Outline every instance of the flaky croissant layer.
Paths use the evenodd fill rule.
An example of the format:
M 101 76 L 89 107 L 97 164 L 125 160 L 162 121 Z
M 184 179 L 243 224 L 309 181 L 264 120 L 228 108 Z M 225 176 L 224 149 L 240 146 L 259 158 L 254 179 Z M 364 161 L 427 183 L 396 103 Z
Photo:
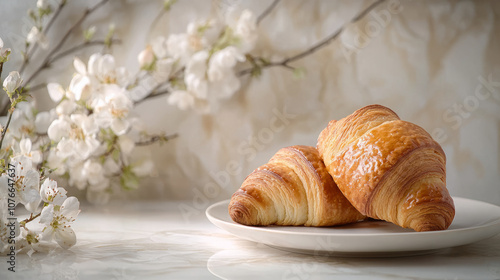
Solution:
M 453 201 L 446 187 L 446 157 L 440 145 L 422 128 L 412 123 L 400 120 L 396 113 L 382 105 L 369 105 L 338 121 L 331 121 L 319 136 L 317 147 L 327 169 L 343 194 L 359 212 L 372 218 L 386 220 L 401 226 L 419 231 L 443 230 L 449 227 L 454 217 L 455 211 Z
M 307 146 L 291 146 L 280 150 L 272 157 L 268 163 L 256 169 L 247 177 L 238 191 L 233 194 L 229 206 L 229 214 L 234 221 L 245 225 L 280 225 L 331 226 L 355 222 L 364 218 L 349 202 L 343 195 L 327 171 L 323 162 L 320 157 L 316 148 Z

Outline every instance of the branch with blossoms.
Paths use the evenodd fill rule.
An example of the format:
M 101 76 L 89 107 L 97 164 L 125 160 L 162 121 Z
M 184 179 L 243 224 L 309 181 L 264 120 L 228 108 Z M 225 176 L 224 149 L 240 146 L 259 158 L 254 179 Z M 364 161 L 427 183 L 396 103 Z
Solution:
M 19 71 L 13 71 L 2 82 L 7 99 L 3 104 L 1 110 L 5 116 L 0 118 L 0 253 L 10 249 L 9 245 L 15 240 L 17 252 L 27 252 L 40 251 L 55 242 L 65 249 L 76 244 L 76 236 L 71 226 L 79 212 L 79 200 L 74 197 L 67 197 L 66 189 L 59 187 L 55 179 L 66 182 L 70 188 L 75 187 L 86 192 L 88 202 L 105 203 L 116 189 L 138 189 L 140 177 L 149 176 L 154 172 L 154 167 L 148 155 L 135 152 L 135 147 L 167 142 L 176 136 L 148 132 L 132 111 L 135 107 L 126 84 L 132 78 L 124 67 L 116 67 L 114 57 L 109 53 L 96 53 L 89 57 L 88 64 L 76 57 L 73 62 L 76 72 L 67 89 L 56 83 L 41 83 L 32 85 L 43 72 L 47 71 L 62 58 L 90 47 L 102 46 L 104 52 L 108 52 L 112 45 L 120 42 L 114 37 L 114 26 L 110 27 L 105 38 L 95 39 L 96 27 L 84 30 L 81 42 L 69 44 L 68 40 L 94 12 L 103 7 L 110 0 L 103 0 L 84 10 L 81 16 L 59 37 L 49 41 L 46 36 L 66 7 L 66 0 L 59 1 L 54 9 L 46 0 L 37 0 L 37 11 L 28 11 L 33 25 L 25 40 L 24 50 L 19 52 L 23 59 Z M 40 112 L 34 107 L 33 90 L 46 87 L 50 97 L 57 105 L 49 111 Z M 9 216 L 16 205 L 24 205 L 29 215 L 15 224 L 15 231 L 8 230 Z M 4 44 L 0 37 L 0 75 L 12 52 L 10 48 L 4 48 Z
M 240 77 L 250 74 L 253 78 L 261 75 L 264 69 L 274 67 L 281 67 L 291 70 L 299 76 L 302 70 L 290 65 L 296 61 L 302 59 L 313 54 L 333 41 L 342 33 L 347 25 L 357 22 L 386 0 L 377 0 L 361 11 L 350 21 L 317 43 L 305 50 L 295 55 L 276 61 L 254 55 L 252 51 L 258 39 L 257 25 L 276 8 L 280 1 L 275 0 L 257 17 L 249 11 L 245 10 L 238 14 L 230 13 L 223 20 L 215 18 L 200 20 L 190 23 L 187 27 L 186 33 L 172 34 L 166 38 L 162 36 L 156 38 L 139 54 L 138 59 L 143 71 L 144 80 L 151 85 L 149 91 L 140 90 L 137 96 L 136 104 L 148 99 L 168 94 L 168 103 L 176 106 L 182 110 L 192 109 L 203 114 L 215 112 L 219 106 L 220 100 L 227 99 L 234 95 L 240 88 Z
M 263 69 L 277 66 L 297 71 L 291 63 L 311 55 L 337 38 L 344 31 L 342 27 L 302 52 L 277 62 L 252 54 L 258 39 L 258 26 L 281 2 L 276 0 L 260 15 L 256 16 L 249 10 L 229 10 L 224 17 L 198 20 L 189 24 L 185 33 L 160 36 L 151 41 L 138 55 L 140 70 L 133 76 L 128 69 L 118 66 L 109 48 L 120 41 L 114 37 L 114 27 L 110 26 L 104 38 L 95 39 L 96 27 L 85 29 L 81 41 L 69 46 L 68 39 L 76 33 L 91 14 L 105 6 L 110 0 L 101 0 L 83 11 L 82 15 L 59 37 L 49 41 L 47 36 L 67 5 L 66 0 L 60 0 L 54 8 L 45 0 L 37 0 L 37 11 L 28 13 L 34 24 L 25 41 L 19 72 L 11 72 L 2 83 L 8 99 L 0 108 L 2 113 L 0 143 L 0 251 L 6 250 L 9 239 L 6 228 L 9 190 L 16 195 L 15 205 L 22 204 L 30 214 L 18 224 L 16 238 L 19 250 L 28 252 L 37 251 L 53 241 L 67 249 L 77 241 L 71 226 L 79 212 L 79 201 L 74 197 L 67 197 L 66 189 L 59 187 L 54 178 L 72 188 L 85 191 L 87 200 L 96 203 L 106 203 L 116 190 L 136 190 L 139 186 L 140 178 L 154 174 L 154 164 L 147 154 L 137 152 L 136 148 L 170 141 L 177 134 L 149 133 L 134 112 L 135 106 L 151 98 L 168 94 L 167 103 L 183 110 L 194 110 L 202 114 L 215 114 L 222 100 L 231 98 L 241 87 L 241 77 L 248 74 L 254 77 L 261 76 Z M 41 82 L 35 84 L 40 75 L 69 55 L 74 55 L 73 65 L 75 72 L 69 85 Z M 56 103 L 55 108 L 45 112 L 38 112 L 31 101 L 35 91 L 45 87 L 52 102 Z M 4 49 L 0 38 L 0 74 L 11 53 L 11 49 Z M 81 50 L 101 46 L 102 50 L 85 59 L 77 56 Z M 350 23 L 358 21 L 384 0 L 378 0 L 359 13 Z M 164 1 L 164 10 L 158 16 L 166 15 L 175 1 Z M 42 229 L 36 230 L 36 220 Z

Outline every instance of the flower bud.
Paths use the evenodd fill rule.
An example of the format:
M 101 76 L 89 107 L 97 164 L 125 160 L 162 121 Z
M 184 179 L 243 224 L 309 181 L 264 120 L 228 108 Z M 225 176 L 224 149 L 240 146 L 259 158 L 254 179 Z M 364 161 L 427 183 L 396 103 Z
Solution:
M 11 52 L 10 48 L 3 49 L 4 43 L 2 39 L 0 37 L 0 63 L 6 62 L 8 60 L 8 56 L 9 56 Z
M 149 44 L 144 50 L 139 53 L 138 57 L 138 61 L 141 69 L 148 69 L 154 62 L 155 58 L 153 50 L 151 46 Z
M 37 8 L 43 10 L 45 10 L 49 8 L 49 4 L 47 0 L 38 0 L 37 3 Z
M 10 72 L 7 78 L 6 77 L 3 83 L 4 90 L 8 93 L 12 93 L 21 85 L 22 81 L 19 72 L 15 71 L 11 71 L 13 72 Z

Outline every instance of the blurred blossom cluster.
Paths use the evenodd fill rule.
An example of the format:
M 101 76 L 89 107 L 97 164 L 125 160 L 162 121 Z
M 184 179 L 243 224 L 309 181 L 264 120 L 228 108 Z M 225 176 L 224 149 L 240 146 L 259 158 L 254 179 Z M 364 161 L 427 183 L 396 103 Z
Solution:
M 229 13 L 223 21 L 216 19 L 199 20 L 189 24 L 185 33 L 177 34 L 172 34 L 167 37 L 160 36 L 156 38 L 139 54 L 138 58 L 141 68 L 154 78 L 158 84 L 166 83 L 169 91 L 168 103 L 176 106 L 183 110 L 193 109 L 201 113 L 209 113 L 216 110 L 221 99 L 227 99 L 240 89 L 240 81 L 236 72 L 236 64 L 247 61 L 247 54 L 254 48 L 257 38 L 257 31 L 256 18 L 252 12 L 247 9 L 237 13 Z
M 126 189 L 134 189 L 138 187 L 137 177 L 151 174 L 154 170 L 149 158 L 145 154 L 138 158 L 132 158 L 135 145 L 145 134 L 145 130 L 139 119 L 133 116 L 132 110 L 134 104 L 126 87 L 130 76 L 125 68 L 116 66 L 113 55 L 96 53 L 90 56 L 87 64 L 75 57 L 73 65 L 76 71 L 67 89 L 56 83 L 48 83 L 47 88 L 51 99 L 57 103 L 56 107 L 46 114 L 44 120 L 50 121 L 46 131 L 51 143 L 47 158 L 47 167 L 57 175 L 62 176 L 66 175 L 69 179 L 69 185 L 87 190 L 87 199 L 92 202 L 105 203 L 109 198 L 112 183 L 119 184 Z

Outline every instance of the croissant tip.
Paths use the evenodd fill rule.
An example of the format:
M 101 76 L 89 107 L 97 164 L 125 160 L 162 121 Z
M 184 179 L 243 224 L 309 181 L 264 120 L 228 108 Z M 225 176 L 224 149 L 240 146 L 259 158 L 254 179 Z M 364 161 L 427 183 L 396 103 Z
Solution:
M 424 217 L 415 222 L 412 227 L 415 231 L 419 232 L 432 231 L 436 231 L 445 230 L 450 226 L 451 222 L 447 222 L 446 218 L 444 216 L 440 215 L 433 215 L 430 217 L 428 217 L 430 215 L 426 215 L 427 217 Z
M 252 224 L 250 220 L 251 216 L 252 216 L 248 207 L 245 206 L 241 203 L 237 201 L 233 202 L 231 202 L 229 206 L 229 213 L 232 220 L 237 223 L 246 225 L 250 225 Z

